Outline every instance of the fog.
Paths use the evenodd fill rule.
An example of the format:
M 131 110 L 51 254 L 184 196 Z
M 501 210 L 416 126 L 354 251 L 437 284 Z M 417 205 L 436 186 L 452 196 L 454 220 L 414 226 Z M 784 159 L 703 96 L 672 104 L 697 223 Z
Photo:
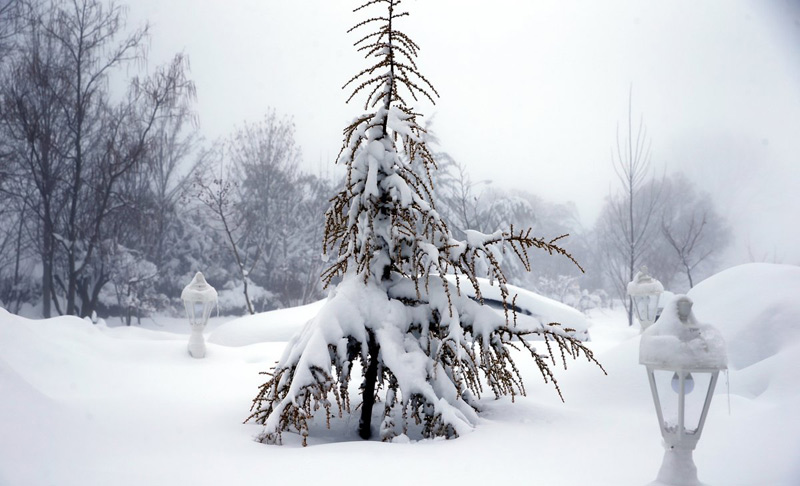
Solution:
M 615 0 L 602 2 L 498 0 L 490 3 L 449 0 L 405 1 L 411 13 L 404 26 L 421 47 L 418 65 L 442 96 L 435 106 L 419 105 L 441 139 L 441 148 L 466 165 L 475 180 L 491 179 L 495 187 L 524 188 L 553 201 L 575 201 L 585 226 L 591 227 L 606 196 L 618 189 L 610 161 L 619 125 L 626 124 L 629 94 L 632 90 L 634 118 L 646 124 L 656 173 L 683 171 L 701 188 L 710 192 L 735 230 L 736 240 L 726 258 L 727 265 L 752 260 L 800 264 L 800 230 L 797 225 L 800 208 L 800 3 L 780 0 L 758 1 L 731 0 L 648 2 Z M 294 118 L 307 170 L 329 171 L 341 145 L 341 128 L 363 109 L 355 101 L 347 106 L 341 86 L 365 64 L 351 45 L 358 37 L 345 32 L 356 19 L 350 11 L 358 2 L 310 0 L 300 2 L 239 0 L 199 3 L 191 0 L 138 0 L 130 6 L 131 24 L 151 21 L 153 38 L 149 64 L 155 66 L 179 50 L 189 55 L 198 93 L 197 106 L 201 129 L 209 140 L 228 134 L 236 124 L 259 119 L 269 107 Z

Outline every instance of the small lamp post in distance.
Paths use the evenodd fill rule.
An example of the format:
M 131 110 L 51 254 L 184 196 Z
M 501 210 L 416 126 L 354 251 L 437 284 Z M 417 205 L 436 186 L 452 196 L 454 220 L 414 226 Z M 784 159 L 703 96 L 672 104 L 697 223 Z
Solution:
M 194 358 L 204 358 L 206 353 L 206 348 L 203 335 L 203 332 L 207 324 L 212 309 L 217 303 L 217 293 L 213 286 L 209 285 L 201 272 L 197 272 L 192 280 L 183 290 L 181 296 L 185 306 L 187 317 L 190 321 L 191 333 L 189 340 L 188 347 L 189 354 Z
M 642 331 L 646 329 L 656 321 L 658 308 L 659 299 L 664 290 L 663 286 L 660 281 L 649 275 L 646 266 L 642 266 L 640 270 L 635 274 L 633 280 L 627 284 L 627 292 L 633 302 L 633 307 L 640 324 Z

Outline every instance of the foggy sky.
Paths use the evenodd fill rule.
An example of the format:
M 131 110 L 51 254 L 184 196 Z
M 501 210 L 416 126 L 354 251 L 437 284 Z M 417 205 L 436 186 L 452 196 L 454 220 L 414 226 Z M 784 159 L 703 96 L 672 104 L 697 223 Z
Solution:
M 412 12 L 400 26 L 422 46 L 417 65 L 442 96 L 435 106 L 420 104 L 419 110 L 433 121 L 443 149 L 465 164 L 474 180 L 491 179 L 494 186 L 526 189 L 554 202 L 575 201 L 587 228 L 593 224 L 605 197 L 619 187 L 610 165 L 618 126 L 626 124 L 628 95 L 632 86 L 634 118 L 643 117 L 651 140 L 654 166 L 658 172 L 682 170 L 701 188 L 712 193 L 720 209 L 734 227 L 737 241 L 728 255 L 728 264 L 748 261 L 748 250 L 759 260 L 776 258 L 784 263 L 800 264 L 800 8 L 795 0 L 672 0 L 664 3 L 635 0 L 579 1 L 575 0 L 474 2 L 461 0 L 406 0 L 403 5 Z M 150 66 L 164 61 L 177 51 L 188 53 L 198 93 L 197 105 L 202 131 L 210 140 L 227 134 L 239 123 L 258 120 L 271 107 L 294 118 L 307 171 L 329 171 L 340 148 L 342 128 L 364 108 L 356 101 L 347 106 L 341 86 L 366 64 L 351 44 L 360 37 L 344 32 L 360 18 L 350 12 L 360 1 L 330 0 L 237 0 L 217 1 L 177 0 L 130 0 L 131 25 L 149 19 L 153 29 Z

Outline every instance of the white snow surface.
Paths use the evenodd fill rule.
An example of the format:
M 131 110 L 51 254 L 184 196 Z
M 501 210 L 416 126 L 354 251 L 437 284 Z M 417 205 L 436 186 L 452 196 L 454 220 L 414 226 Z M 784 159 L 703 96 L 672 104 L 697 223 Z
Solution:
M 317 314 L 326 300 L 321 300 L 314 303 L 298 307 L 283 309 L 236 318 L 221 325 L 208 335 L 207 342 L 227 346 L 243 346 L 266 342 L 287 342 L 302 329 L 303 325 Z
M 762 263 L 754 263 L 735 267 L 719 273 L 698 284 L 687 295 L 695 301 L 693 310 L 699 320 L 715 326 L 721 331 L 727 342 L 731 356 L 731 366 L 738 369 L 745 368 L 779 353 L 800 339 L 800 267 L 796 266 Z
M 264 326 L 251 329 L 263 339 L 243 339 L 231 345 L 209 342 L 206 360 L 193 360 L 186 351 L 188 325 L 175 321 L 175 332 L 138 327 L 108 327 L 72 317 L 30 320 L 0 311 L 0 485 L 151 485 L 292 484 L 324 483 L 334 485 L 356 484 L 361 476 L 380 484 L 540 484 L 548 486 L 598 486 L 643 485 L 655 479 L 664 452 L 644 368 L 638 364 L 639 332 L 628 326 L 622 311 L 596 311 L 590 316 L 593 350 L 608 372 L 607 378 L 583 360 L 557 375 L 567 403 L 562 404 L 549 385 L 542 383 L 534 364 L 520 356 L 517 362 L 526 381 L 527 397 L 481 400 L 483 410 L 474 431 L 452 441 L 360 441 L 355 433 L 356 419 L 335 421 L 327 431 L 323 420 L 313 425 L 308 448 L 300 448 L 300 439 L 284 433 L 284 446 L 268 446 L 252 440 L 263 427 L 242 422 L 266 370 L 283 354 L 286 329 L 279 324 L 293 319 L 292 310 L 253 317 Z M 728 341 L 730 397 L 726 395 L 725 377 L 721 378 L 704 431 L 694 455 L 701 481 L 716 486 L 797 486 L 800 482 L 800 420 L 800 341 L 797 294 L 800 289 L 800 268 L 759 264 L 732 268 L 701 283 L 690 293 L 698 321 L 714 324 Z M 271 321 L 277 335 L 270 337 L 265 329 Z

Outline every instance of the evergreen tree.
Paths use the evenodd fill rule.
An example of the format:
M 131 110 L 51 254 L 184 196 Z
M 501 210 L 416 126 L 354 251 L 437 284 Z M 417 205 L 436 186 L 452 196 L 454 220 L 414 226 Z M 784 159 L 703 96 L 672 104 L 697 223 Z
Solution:
M 329 427 L 335 401 L 339 416 L 351 412 L 350 383 L 354 366 L 360 361 L 362 397 L 358 433 L 364 440 L 372 436 L 373 405 L 381 398 L 379 435 L 384 441 L 411 431 L 423 437 L 456 437 L 472 428 L 477 420 L 478 400 L 486 387 L 496 396 L 526 394 L 510 348 L 524 348 L 538 366 L 545 381 L 559 389 L 551 369 L 557 355 L 576 357 L 582 353 L 594 363 L 593 353 L 561 326 L 517 319 L 500 264 L 505 256 L 515 256 L 530 270 L 528 249 L 538 248 L 573 258 L 555 242 L 532 237 L 529 231 L 499 231 L 489 234 L 467 230 L 465 241 L 456 240 L 433 205 L 431 174 L 436 165 L 425 143 L 424 132 L 406 98 L 431 100 L 439 93 L 418 70 L 415 60 L 419 47 L 397 27 L 397 21 L 409 13 L 397 10 L 401 0 L 370 0 L 354 11 L 383 7 L 386 13 L 373 15 L 355 25 L 349 32 L 376 26 L 354 44 L 374 63 L 344 84 L 353 90 L 348 102 L 360 93 L 366 94 L 365 112 L 346 127 L 339 162 L 347 167 L 346 185 L 333 199 L 326 216 L 324 251 L 331 263 L 321 276 L 326 286 L 338 281 L 323 308 L 291 342 L 254 399 L 249 419 L 265 426 L 260 441 L 280 444 L 283 431 L 298 431 L 306 442 L 314 412 L 323 410 Z M 504 316 L 483 305 L 478 278 L 487 277 L 500 287 L 506 311 Z M 547 350 L 542 354 L 528 341 L 532 336 L 545 341 Z M 461 293 L 459 286 L 470 284 L 475 289 L 476 301 Z

